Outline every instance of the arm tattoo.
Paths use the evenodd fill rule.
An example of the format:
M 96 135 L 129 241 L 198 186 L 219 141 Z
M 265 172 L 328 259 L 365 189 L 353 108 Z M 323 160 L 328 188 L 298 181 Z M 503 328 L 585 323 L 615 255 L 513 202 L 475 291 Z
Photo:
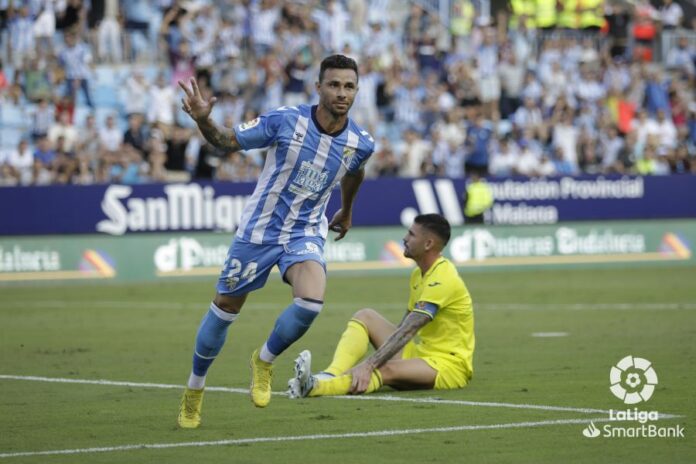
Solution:
M 383 345 L 378 348 L 371 356 L 366 360 L 376 368 L 380 367 L 389 360 L 412 339 L 419 329 L 431 321 L 431 318 L 424 314 L 415 312 L 411 312 L 405 318 L 394 333 L 387 339 Z
M 241 148 L 237 140 L 234 130 L 229 128 L 218 127 L 212 120 L 208 119 L 202 122 L 197 122 L 199 129 L 208 142 L 220 149 L 230 152 L 237 151 Z

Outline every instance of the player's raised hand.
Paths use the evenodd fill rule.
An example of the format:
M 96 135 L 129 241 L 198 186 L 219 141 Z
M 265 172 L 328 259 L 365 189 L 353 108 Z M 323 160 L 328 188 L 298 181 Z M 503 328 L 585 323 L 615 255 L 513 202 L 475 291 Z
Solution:
M 201 93 L 195 78 L 190 78 L 189 83 L 190 87 L 181 81 L 177 81 L 179 85 L 185 93 L 185 97 L 182 100 L 182 109 L 192 117 L 196 122 L 206 120 L 211 112 L 214 105 L 217 100 L 214 96 L 206 100 Z
M 346 234 L 352 225 L 351 213 L 344 213 L 343 209 L 339 209 L 334 215 L 328 226 L 330 230 L 338 233 L 334 241 L 340 241 Z

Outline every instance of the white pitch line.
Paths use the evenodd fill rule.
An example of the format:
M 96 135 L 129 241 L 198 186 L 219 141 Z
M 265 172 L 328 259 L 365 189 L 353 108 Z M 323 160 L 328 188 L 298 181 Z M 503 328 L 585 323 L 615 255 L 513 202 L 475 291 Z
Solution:
M 363 438 L 410 435 L 429 433 L 444 433 L 464 431 L 491 430 L 538 427 L 554 425 L 585 424 L 589 421 L 598 422 L 607 422 L 609 418 L 579 418 L 577 419 L 569 419 L 482 425 L 463 425 L 459 426 L 375 431 L 334 434 L 320 434 L 232 439 L 211 441 L 123 445 L 119 446 L 56 450 L 0 453 L 0 458 L 81 454 L 139 450 L 148 449 L 161 449 L 191 447 L 223 446 L 275 442 L 286 442 L 312 440 Z
M 538 410 L 565 412 L 573 412 L 590 414 L 595 413 L 603 413 L 608 414 L 609 410 L 542 405 L 493 402 L 481 402 L 461 400 L 449 400 L 429 397 L 413 398 L 390 395 L 377 394 L 370 396 L 350 396 L 346 395 L 326 397 L 334 399 L 401 402 L 431 404 L 446 404 L 466 406 L 475 406 Z M 178 389 L 183 389 L 182 385 L 173 384 L 141 383 L 122 381 L 80 379 L 58 378 L 34 376 L 4 375 L 0 374 L 0 380 L 9 380 L 32 381 L 52 383 L 83 384 L 91 385 L 118 386 L 141 388 Z M 247 389 L 224 387 L 212 387 L 206 386 L 206 391 L 213 391 L 242 394 L 249 394 Z M 676 415 L 660 414 L 660 418 L 666 419 L 680 417 Z M 272 392 L 277 396 L 286 396 L 286 392 Z
M 696 302 L 657 302 L 653 303 L 639 302 L 593 303 L 478 303 L 474 305 L 475 309 L 487 311 L 561 311 L 612 310 L 621 311 L 644 310 L 696 310 Z M 15 307 L 30 308 L 73 308 L 77 305 L 88 305 L 93 308 L 118 308 L 125 307 L 143 309 L 193 310 L 197 309 L 206 310 L 207 306 L 202 303 L 192 303 L 153 301 L 131 301 L 125 302 L 121 300 L 67 301 L 45 300 L 30 300 L 26 301 L 16 300 L 0 301 L 5 308 L 11 309 Z M 368 302 L 366 303 L 327 303 L 326 308 L 340 310 L 355 310 L 361 307 L 368 306 L 383 310 L 398 309 L 405 309 L 405 302 Z M 280 310 L 282 306 L 263 303 L 250 303 L 244 306 L 248 310 Z

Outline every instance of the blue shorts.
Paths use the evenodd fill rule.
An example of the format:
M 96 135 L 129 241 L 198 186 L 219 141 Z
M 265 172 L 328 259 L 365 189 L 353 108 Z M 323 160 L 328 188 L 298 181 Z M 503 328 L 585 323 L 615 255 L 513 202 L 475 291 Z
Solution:
M 218 293 L 233 296 L 243 295 L 264 286 L 273 267 L 277 264 L 284 281 L 287 269 L 295 263 L 307 261 L 315 261 L 321 264 L 326 272 L 326 265 L 323 256 L 324 239 L 317 237 L 304 237 L 292 240 L 286 244 L 271 244 L 262 245 L 251 243 L 236 236 L 229 250 L 216 287 Z

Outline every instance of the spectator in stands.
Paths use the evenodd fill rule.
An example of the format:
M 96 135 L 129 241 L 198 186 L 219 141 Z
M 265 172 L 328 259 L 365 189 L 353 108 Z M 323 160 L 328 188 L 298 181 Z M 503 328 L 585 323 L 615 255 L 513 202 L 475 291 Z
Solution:
M 672 120 L 666 116 L 665 110 L 658 110 L 657 115 L 655 132 L 659 135 L 659 143 L 661 147 L 672 148 L 676 146 L 677 136 L 677 130 Z
M 420 177 L 420 169 L 423 159 L 430 150 L 430 144 L 421 138 L 417 129 L 413 127 L 406 129 L 404 136 L 404 140 L 400 147 L 396 149 L 401 153 L 400 158 L 400 164 L 401 166 L 400 175 L 406 177 Z
M 101 62 L 115 63 L 119 63 L 123 60 L 122 39 L 121 41 L 122 33 L 120 21 L 121 15 L 119 8 L 119 4 L 118 0 L 103 0 L 104 5 L 103 16 L 98 25 L 98 55 Z
M 136 150 L 141 157 L 146 157 L 146 152 L 147 134 L 144 126 L 143 115 L 137 113 L 133 113 L 128 118 L 128 128 L 123 136 L 123 142 L 126 147 Z
M 15 14 L 9 18 L 9 46 L 8 50 L 11 57 L 11 61 L 15 68 L 22 68 L 26 60 L 31 59 L 35 53 L 35 45 L 33 29 L 34 24 L 28 5 L 21 5 Z
M 483 113 L 479 113 L 474 122 L 468 129 L 466 142 L 467 148 L 467 153 L 465 169 L 468 174 L 475 171 L 481 176 L 486 176 L 488 173 L 488 167 L 490 159 L 490 145 L 493 134 L 493 132 L 484 118 Z
M 148 51 L 148 39 L 150 23 L 150 18 L 155 14 L 152 2 L 145 0 L 123 0 L 122 7 L 125 18 L 125 53 L 128 58 L 135 61 L 140 61 L 144 59 Z
M 62 111 L 57 114 L 57 121 L 49 128 L 48 135 L 48 139 L 52 146 L 56 150 L 63 150 L 67 152 L 74 152 L 78 137 L 78 132 L 76 127 L 70 122 L 70 113 L 67 111 Z
M 393 177 L 397 176 L 400 168 L 397 158 L 391 145 L 387 139 L 382 139 L 379 143 L 378 148 L 375 152 L 375 159 L 371 168 L 371 174 L 377 177 Z
M 149 102 L 150 84 L 146 79 L 142 70 L 136 68 L 129 75 L 125 82 L 125 87 L 122 96 L 126 116 L 129 117 L 133 114 L 140 114 L 144 115 L 148 113 Z
M 531 150 L 529 141 L 523 140 L 520 143 L 520 147 L 521 151 L 516 163 L 515 170 L 516 174 L 528 177 L 533 177 L 537 176 L 539 164 L 539 157 Z
M 578 172 L 577 166 L 565 159 L 562 147 L 552 146 L 551 151 L 552 156 L 551 161 L 553 163 L 555 174 L 562 176 L 572 176 L 577 174 Z
M 669 69 L 674 69 L 680 71 L 692 79 L 696 71 L 694 61 L 696 57 L 696 50 L 689 45 L 688 38 L 689 37 L 683 36 L 678 39 L 677 47 L 670 48 L 667 54 L 665 61 L 666 67 Z
M 148 99 L 149 103 L 147 120 L 150 124 L 157 123 L 166 135 L 175 122 L 175 115 L 174 110 L 176 102 L 176 97 L 174 88 L 167 83 L 165 75 L 161 72 L 157 78 L 156 83 L 150 87 Z
M 560 148 L 564 159 L 574 166 L 578 166 L 579 157 L 577 152 L 577 148 L 579 141 L 580 131 L 573 123 L 574 114 L 572 110 L 568 109 L 559 115 L 555 115 L 551 122 L 552 128 L 552 143 L 554 147 Z
M 32 173 L 34 161 L 34 157 L 27 141 L 22 139 L 18 144 L 17 148 L 9 152 L 6 162 L 11 168 L 20 185 L 29 185 L 32 181 Z
M 78 88 L 82 89 L 87 105 L 93 107 L 90 89 L 91 72 L 92 62 L 92 55 L 88 46 L 79 39 L 77 32 L 71 30 L 65 34 L 65 47 L 60 54 L 59 59 L 61 65 L 65 71 L 66 76 L 67 94 L 76 101 Z
M 165 167 L 167 170 L 168 178 L 174 181 L 186 181 L 189 177 L 187 170 L 188 161 L 186 158 L 186 149 L 188 142 L 188 132 L 184 127 L 176 126 L 172 129 L 171 138 L 167 140 L 166 158 Z
M 521 104 L 521 95 L 525 77 L 525 68 L 523 63 L 519 63 L 514 52 L 509 49 L 503 52 L 503 59 L 498 68 L 502 92 L 500 106 L 501 117 L 506 120 L 518 109 Z
M 509 176 L 513 174 L 517 163 L 517 159 L 519 155 L 519 151 L 517 146 L 511 136 L 504 136 L 497 145 L 497 147 L 493 150 L 489 170 L 493 176 L 504 177 Z
M 38 140 L 37 146 L 34 152 L 33 181 L 34 185 L 47 185 L 54 181 L 55 173 L 55 167 L 56 153 L 47 137 L 43 137 Z
M 659 9 L 659 19 L 664 30 L 675 29 L 680 27 L 684 14 L 680 5 L 672 0 L 662 0 L 662 4 Z
M 0 187 L 11 187 L 16 186 L 20 184 L 19 178 L 17 174 L 10 165 L 2 161 L 2 156 L 0 156 Z
M 78 132 L 75 151 L 78 159 L 78 166 L 80 173 L 81 183 L 85 183 L 89 177 L 82 170 L 82 165 L 83 161 L 87 164 L 87 168 L 96 172 L 97 167 L 100 160 L 101 150 L 100 136 L 99 131 L 96 126 L 96 120 L 94 115 L 90 114 L 85 118 L 85 126 L 81 128 Z
M 86 18 L 86 12 L 82 0 L 67 0 L 67 2 L 63 3 L 56 12 L 56 28 L 65 32 L 73 30 L 76 31 L 83 31 Z
M 55 111 L 53 106 L 49 105 L 49 101 L 41 98 L 31 114 L 31 121 L 30 132 L 32 141 L 35 142 L 42 137 L 46 137 L 51 126 L 55 120 Z
M 99 139 L 101 151 L 107 154 L 117 155 L 122 148 L 123 140 L 123 134 L 120 128 L 116 125 L 115 116 L 109 114 L 106 118 L 104 127 L 99 130 Z

